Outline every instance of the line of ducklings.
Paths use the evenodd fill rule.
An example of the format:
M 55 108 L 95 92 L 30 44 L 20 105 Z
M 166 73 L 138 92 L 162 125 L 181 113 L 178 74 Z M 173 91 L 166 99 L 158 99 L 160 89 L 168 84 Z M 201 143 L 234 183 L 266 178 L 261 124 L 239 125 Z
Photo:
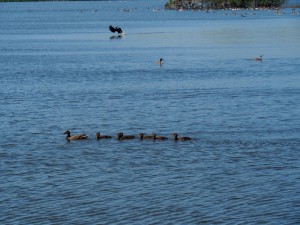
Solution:
M 145 135 L 144 133 L 140 133 L 138 136 L 132 135 L 125 135 L 121 132 L 116 134 L 118 135 L 116 136 L 117 140 L 128 140 L 132 139 L 149 140 L 167 140 L 170 138 L 163 136 L 158 136 L 154 133 L 153 133 L 149 135 Z M 88 138 L 88 135 L 84 134 L 75 135 L 71 136 L 71 132 L 68 130 L 63 133 L 67 135 L 66 138 L 68 140 L 83 140 Z M 185 137 L 178 137 L 178 134 L 176 133 L 172 133 L 172 137 L 173 136 L 175 141 L 185 141 L 192 140 L 192 138 L 184 136 Z M 96 134 L 96 140 L 106 139 L 110 139 L 114 137 L 107 135 L 101 135 L 98 131 Z

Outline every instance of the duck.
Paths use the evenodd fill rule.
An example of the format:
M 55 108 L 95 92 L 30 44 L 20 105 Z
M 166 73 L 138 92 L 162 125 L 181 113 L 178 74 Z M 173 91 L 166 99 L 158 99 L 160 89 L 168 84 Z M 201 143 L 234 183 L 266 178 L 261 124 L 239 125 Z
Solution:
M 86 139 L 89 137 L 85 134 L 74 135 L 72 137 L 69 130 L 68 130 L 63 133 L 66 134 L 67 134 L 66 139 L 69 140 L 81 140 Z
M 169 138 L 162 136 L 156 136 L 156 135 L 154 132 L 152 135 L 153 140 L 166 140 Z
M 106 135 L 101 135 L 98 131 L 96 134 L 96 138 L 97 140 L 102 139 L 107 139 L 112 138 L 112 136 Z
M 262 54 L 258 57 L 252 59 L 255 61 L 262 61 L 263 54 L 262 56 Z
M 164 62 L 163 60 L 165 59 L 161 58 L 160 58 L 159 62 L 160 66 L 162 66 Z
M 164 62 L 164 59 L 162 58 L 160 58 L 159 61 L 156 61 L 156 64 L 160 64 L 158 65 L 162 66 Z
M 117 139 L 120 140 L 133 139 L 136 137 L 133 135 L 125 135 L 121 132 L 117 134 Z
M 154 137 L 152 135 L 144 136 L 144 133 L 140 133 L 139 136 L 140 140 L 148 139 L 152 139 Z
M 176 133 L 171 134 L 174 136 L 174 140 L 177 141 L 187 141 L 192 139 L 193 138 L 187 137 L 178 137 L 178 134 Z

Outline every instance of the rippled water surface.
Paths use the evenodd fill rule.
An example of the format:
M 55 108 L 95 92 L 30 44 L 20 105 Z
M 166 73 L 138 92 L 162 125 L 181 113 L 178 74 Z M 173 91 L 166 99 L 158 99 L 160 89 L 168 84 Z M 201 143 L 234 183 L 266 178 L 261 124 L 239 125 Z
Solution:
M 290 9 L 284 9 L 282 14 L 276 15 L 273 10 L 200 12 L 184 11 L 163 11 L 164 1 L 152 0 L 130 1 L 9 3 L 0 3 L 0 179 L 0 224 L 300 224 L 300 76 L 300 14 L 292 14 Z M 170 137 L 165 141 L 115 140 L 95 140 L 95 132 L 115 136 L 119 131 L 126 134 L 153 133 Z M 85 133 L 89 135 L 89 140 L 67 142 L 63 134 L 68 128 L 72 134 Z M 174 142 L 171 135 L 175 131 L 181 136 L 190 136 L 194 140 L 186 142 Z M 122 27 L 126 34 L 120 37 L 108 30 L 109 24 Z M 263 62 L 257 62 L 250 59 L 263 54 Z M 164 57 L 164 63 L 161 67 L 154 62 Z

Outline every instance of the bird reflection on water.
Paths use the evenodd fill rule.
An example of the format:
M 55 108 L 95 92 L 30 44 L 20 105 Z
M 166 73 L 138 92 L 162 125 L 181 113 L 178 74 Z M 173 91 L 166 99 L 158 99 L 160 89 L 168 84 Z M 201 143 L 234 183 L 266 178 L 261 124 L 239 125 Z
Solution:
M 123 37 L 123 35 L 112 35 L 111 37 L 110 35 L 110 40 L 118 39 L 122 39 Z

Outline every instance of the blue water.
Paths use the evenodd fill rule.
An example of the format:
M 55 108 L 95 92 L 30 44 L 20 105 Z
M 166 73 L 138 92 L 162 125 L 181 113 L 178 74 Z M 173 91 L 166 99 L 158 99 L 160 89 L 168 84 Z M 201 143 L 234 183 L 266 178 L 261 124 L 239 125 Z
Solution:
M 196 12 L 188 11 L 163 11 L 165 1 L 153 0 L 130 1 L 9 3 L 0 3 L 0 209 L 0 224 L 300 224 L 300 216 L 300 14 L 291 14 L 291 9 L 283 9 L 284 14 L 276 15 L 273 10 Z M 95 132 L 116 136 L 119 131 L 126 134 L 153 133 L 170 137 L 168 141 L 110 140 L 95 141 Z M 63 133 L 68 128 L 72 134 L 85 133 L 89 135 L 89 140 L 67 142 Z M 171 138 L 173 131 L 182 136 L 190 136 L 194 140 L 187 142 L 174 142 Z M 109 24 L 122 27 L 126 34 L 119 37 L 108 31 Z M 257 62 L 250 59 L 263 54 L 263 62 Z M 162 67 L 154 63 L 162 57 L 165 61 Z

